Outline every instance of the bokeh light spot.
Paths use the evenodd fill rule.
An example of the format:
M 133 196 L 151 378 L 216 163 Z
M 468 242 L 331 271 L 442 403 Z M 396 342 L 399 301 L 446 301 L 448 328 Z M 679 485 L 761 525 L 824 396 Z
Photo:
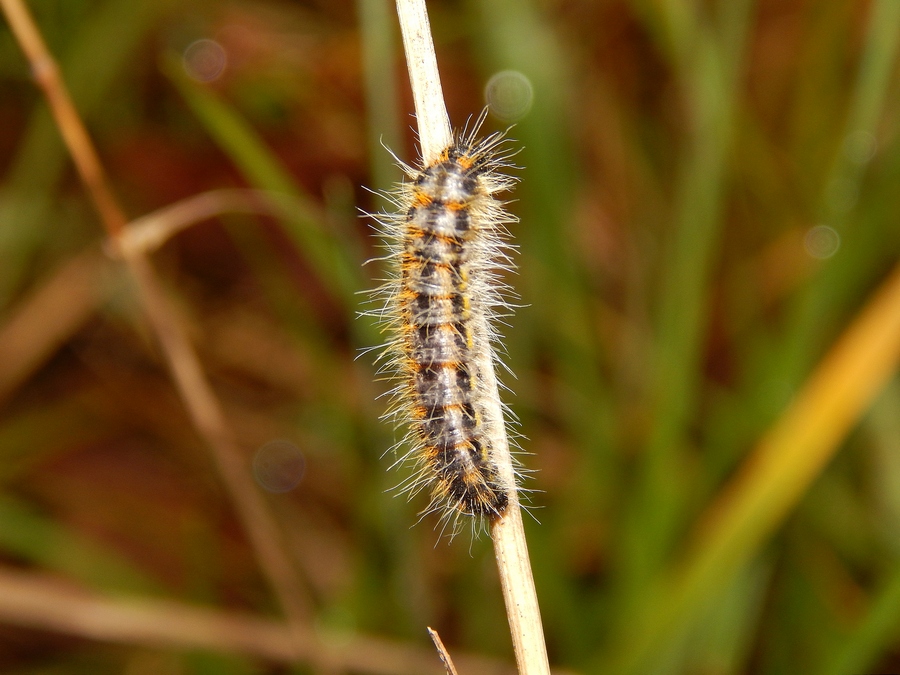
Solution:
M 259 485 L 268 492 L 279 493 L 288 492 L 299 484 L 305 472 L 306 462 L 302 452 L 297 446 L 287 440 L 276 440 L 265 444 L 259 449 L 254 457 L 252 466 L 254 477 Z
M 813 257 L 819 259 L 827 259 L 833 256 L 837 252 L 840 247 L 840 234 L 834 229 L 825 225 L 819 225 L 808 230 L 804 238 L 804 247 L 808 254 Z
M 227 54 L 222 45 L 212 39 L 202 39 L 192 42 L 183 52 L 183 66 L 188 76 L 199 82 L 211 82 L 219 78 L 225 70 L 227 63 Z
M 485 99 L 490 110 L 496 117 L 506 121 L 515 121 L 525 116 L 529 111 L 533 103 L 534 93 L 533 87 L 529 79 L 519 71 L 507 70 L 496 73 L 490 79 L 485 86 Z

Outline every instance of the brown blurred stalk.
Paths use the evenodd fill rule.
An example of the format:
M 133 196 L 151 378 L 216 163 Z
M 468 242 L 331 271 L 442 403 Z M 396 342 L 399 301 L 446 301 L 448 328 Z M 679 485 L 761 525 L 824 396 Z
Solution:
M 331 672 L 356 672 L 377 675 L 443 675 L 443 670 L 431 650 L 364 636 L 321 634 L 308 628 L 291 629 L 285 624 L 244 614 L 219 612 L 177 602 L 145 599 L 108 598 L 66 585 L 54 579 L 0 567 L 0 619 L 19 626 L 55 631 L 90 639 L 125 644 L 191 650 L 198 649 L 250 655 L 284 663 L 302 659 Z M 496 660 L 470 655 L 460 655 L 457 659 L 470 675 L 514 675 L 513 666 Z M 574 675 L 558 671 L 555 675 Z
M 244 528 L 253 546 L 262 569 L 277 596 L 283 611 L 298 636 L 309 617 L 307 601 L 285 549 L 276 522 L 252 481 L 246 469 L 232 430 L 226 422 L 221 405 L 215 396 L 200 365 L 197 355 L 143 252 L 132 248 L 122 248 L 121 253 L 136 284 L 139 297 L 163 351 L 177 388 L 196 429 L 208 445 Z M 25 5 L 19 0 L 0 0 L 0 4 L 16 39 L 30 62 L 34 76 L 47 99 L 54 118 L 107 231 L 115 246 L 124 231 L 127 220 L 110 189 L 96 151 L 76 110 L 58 69 Z
M 95 246 L 70 258 L 57 268 L 20 302 L 0 328 L 0 405 L 93 315 L 102 297 L 101 282 L 106 273 L 109 262 Z
M 54 354 L 95 312 L 105 296 L 104 283 L 112 262 L 94 245 L 66 260 L 35 285 L 34 289 L 6 316 L 0 330 L 0 405 Z M 215 190 L 193 196 L 131 221 L 117 239 L 119 249 L 133 249 L 147 255 L 160 247 L 167 239 L 193 224 L 214 216 L 229 212 L 272 213 L 276 208 L 269 202 L 267 193 L 251 190 Z

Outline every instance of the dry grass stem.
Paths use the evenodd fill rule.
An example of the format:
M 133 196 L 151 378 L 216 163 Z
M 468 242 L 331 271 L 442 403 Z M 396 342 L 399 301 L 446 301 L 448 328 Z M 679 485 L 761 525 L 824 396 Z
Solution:
M 54 631 L 89 639 L 133 645 L 246 654 L 286 664 L 301 659 L 328 671 L 368 673 L 372 675 L 443 675 L 443 670 L 434 658 L 432 651 L 376 638 L 354 635 L 327 635 L 307 628 L 295 629 L 275 621 L 242 614 L 219 612 L 171 601 L 106 598 L 62 583 L 55 579 L 0 567 L 0 619 L 16 625 Z M 471 675 L 514 675 L 512 665 L 483 657 L 464 655 L 458 659 Z M 573 675 L 560 672 L 556 675 Z
M 443 96 L 425 0 L 397 0 L 397 8 L 414 101 L 421 153 L 425 164 L 431 164 L 452 141 L 451 127 Z
M 491 532 L 518 667 L 520 675 L 546 675 L 550 673 L 537 599 L 516 491 L 512 489 L 506 514 L 492 522 Z M 450 124 L 443 98 L 432 39 L 424 0 L 396 0 L 415 105 L 423 161 L 427 164 L 434 161 L 452 140 Z M 491 402 L 490 419 L 498 421 L 489 431 L 491 447 L 495 450 L 502 481 L 509 485 L 515 485 L 515 473 L 503 419 L 503 415 L 493 363 L 489 356 L 478 366 L 484 375 Z
M 278 206 L 269 199 L 268 193 L 256 190 L 222 189 L 203 193 L 187 198 L 131 221 L 116 240 L 116 245 L 120 251 L 140 252 L 148 254 L 159 248 L 170 238 L 185 229 L 204 220 L 228 213 L 242 213 L 272 215 L 278 215 L 281 211 Z
M 136 283 L 139 297 L 146 311 L 155 334 L 162 348 L 177 387 L 195 426 L 212 451 L 213 457 L 262 568 L 294 630 L 299 634 L 309 615 L 306 599 L 285 549 L 275 520 L 252 481 L 221 408 L 204 374 L 197 356 L 158 282 L 148 261 L 140 251 L 128 251 L 123 257 Z M 0 0 L 15 36 L 30 62 L 36 78 L 47 98 L 53 114 L 82 179 L 96 205 L 104 226 L 115 243 L 125 228 L 126 220 L 105 180 L 104 173 L 96 152 L 63 82 L 58 75 L 58 68 L 48 51 L 33 20 L 21 0 Z
M 102 299 L 101 283 L 108 270 L 109 262 L 96 247 L 71 257 L 57 268 L 14 308 L 0 328 L 0 391 L 0 404 L 5 400 L 35 372 L 93 315 Z
M 448 675 L 459 675 L 452 660 L 437 631 L 429 627 L 427 629 L 428 633 L 438 652 L 440 658 L 445 668 Z
M 108 186 L 103 169 L 93 145 L 77 112 L 66 87 L 60 76 L 58 66 L 50 54 L 37 27 L 22 0 L 0 0 L 0 4 L 6 16 L 15 37 L 30 63 L 33 75 L 48 101 L 53 116 L 81 176 L 110 235 L 115 236 L 121 232 L 127 220 Z
M 186 332 L 176 318 L 177 314 L 165 295 L 147 260 L 142 254 L 129 252 L 123 256 L 137 284 L 142 303 L 164 352 L 180 395 L 197 430 L 209 446 L 221 477 L 233 501 L 245 531 L 257 554 L 262 568 L 278 593 L 285 614 L 293 623 L 301 624 L 307 621 L 310 614 L 291 562 L 284 550 L 281 535 L 275 520 L 252 480 L 230 426 L 226 421 L 221 405 L 210 387 L 193 347 L 189 343 Z

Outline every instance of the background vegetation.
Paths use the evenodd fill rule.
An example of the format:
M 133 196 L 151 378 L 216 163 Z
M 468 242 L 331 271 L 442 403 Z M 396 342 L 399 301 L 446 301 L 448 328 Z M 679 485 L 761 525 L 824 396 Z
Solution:
M 583 673 L 855 673 L 900 671 L 900 384 L 890 378 L 897 364 L 896 324 L 900 303 L 870 303 L 900 257 L 900 140 L 898 136 L 900 5 L 894 1 L 434 0 L 430 9 L 448 107 L 456 126 L 484 107 L 484 85 L 498 70 L 515 69 L 531 82 L 535 101 L 511 134 L 522 147 L 515 211 L 520 273 L 513 281 L 524 303 L 504 330 L 512 377 L 507 401 L 519 419 L 536 521 L 526 523 L 552 663 Z M 430 518 L 410 528 L 424 502 L 392 498 L 400 474 L 387 471 L 394 432 L 377 420 L 384 409 L 370 359 L 355 356 L 380 338 L 356 313 L 379 273 L 369 226 L 357 213 L 385 206 L 362 186 L 384 189 L 401 177 L 381 142 L 407 160 L 415 156 L 410 103 L 392 5 L 386 1 L 35 0 L 33 10 L 131 218 L 209 190 L 249 186 L 290 195 L 289 217 L 228 214 L 179 233 L 152 260 L 177 306 L 251 465 L 259 450 L 283 438 L 301 451 L 306 471 L 295 489 L 265 496 L 283 530 L 316 635 L 337 650 L 359 650 L 360 667 L 288 666 L 248 653 L 161 646 L 148 637 L 119 643 L 43 626 L 21 607 L 0 603 L 0 670 L 6 673 L 129 673 L 420 672 L 404 655 L 429 652 L 424 626 L 437 627 L 451 651 L 511 660 L 506 621 L 487 540 L 439 540 Z M 21 54 L 4 23 L 0 36 L 0 568 L 125 605 L 147 597 L 277 619 L 279 611 L 203 443 L 192 428 L 121 264 L 100 252 L 104 236 Z M 222 46 L 228 65 L 213 79 L 185 50 L 199 38 Z M 397 663 L 355 636 L 390 640 Z M 472 662 L 465 674 L 498 672 L 491 660 Z M 834 349 L 850 325 L 856 340 Z

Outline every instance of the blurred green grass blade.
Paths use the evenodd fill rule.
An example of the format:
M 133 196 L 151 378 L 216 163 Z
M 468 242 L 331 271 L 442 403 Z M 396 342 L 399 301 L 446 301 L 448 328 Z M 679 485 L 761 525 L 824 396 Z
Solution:
M 359 17 L 362 54 L 361 58 L 365 88 L 369 162 L 373 183 L 370 187 L 377 190 L 386 190 L 399 180 L 400 174 L 390 154 L 384 148 L 382 143 L 395 152 L 401 153 L 400 113 L 398 103 L 398 85 L 395 68 L 398 45 L 394 4 L 391 0 L 357 0 L 357 10 Z
M 822 661 L 823 665 L 820 672 L 824 675 L 845 675 L 849 673 L 869 673 L 880 653 L 889 652 L 896 643 L 897 630 L 900 625 L 900 569 L 895 560 L 895 568 L 888 580 L 876 594 L 869 611 L 860 624 L 846 641 L 838 644 Z
M 581 297 L 579 270 L 571 265 L 572 258 L 568 244 L 573 190 L 576 176 L 572 140 L 563 124 L 568 70 L 563 49 L 533 3 L 514 0 L 490 0 L 469 3 L 480 22 L 479 30 L 485 36 L 483 57 L 490 72 L 511 67 L 527 76 L 535 92 L 534 103 L 527 115 L 516 124 L 512 133 L 517 147 L 523 148 L 515 161 L 522 164 L 522 185 L 514 196 L 522 206 L 516 210 L 524 219 L 512 229 L 522 247 L 521 275 L 531 284 L 534 293 L 553 301 L 535 303 L 534 311 L 549 313 L 567 298 L 563 290 Z
M 863 167 L 847 149 L 846 140 L 855 133 L 869 134 L 877 143 L 879 122 L 884 115 L 889 76 L 896 62 L 900 40 L 900 4 L 892 0 L 877 0 L 871 8 L 867 33 L 860 64 L 849 105 L 848 121 L 841 135 L 842 142 L 831 173 L 826 181 L 818 210 L 826 219 L 825 223 L 841 232 L 852 213 L 847 210 L 853 206 L 847 202 L 835 209 L 834 190 L 846 195 L 858 195 L 864 174 Z M 757 378 L 756 406 L 773 417 L 784 400 L 770 393 L 799 382 L 812 363 L 828 332 L 822 328 L 830 326 L 840 308 L 834 301 L 863 280 L 871 279 L 874 270 L 869 258 L 852 258 L 849 251 L 840 251 L 821 268 L 789 309 L 789 325 L 780 341 L 779 350 L 761 365 L 765 370 Z M 859 235 L 847 231 L 847 237 Z
M 97 425 L 96 420 L 85 409 L 85 404 L 81 397 L 73 396 L 59 403 L 44 402 L 42 406 L 5 418 L 0 425 L 0 485 L 6 485 L 26 475 L 42 462 L 78 444 L 88 444 L 106 437 L 110 431 Z
M 514 212 L 522 219 L 510 228 L 519 249 L 519 274 L 511 280 L 529 307 L 514 318 L 515 330 L 505 337 L 511 356 L 524 360 L 523 370 L 532 370 L 542 348 L 549 349 L 565 387 L 566 421 L 582 448 L 610 448 L 611 409 L 609 393 L 599 375 L 601 371 L 600 341 L 592 324 L 595 302 L 582 270 L 572 262 L 579 259 L 573 243 L 574 205 L 578 188 L 578 155 L 565 122 L 571 67 L 567 61 L 565 48 L 536 3 L 513 0 L 470 1 L 472 16 L 478 20 L 483 68 L 488 73 L 510 68 L 523 74 L 531 84 L 535 94 L 532 108 L 511 130 L 514 146 L 521 149 L 515 160 L 522 170 L 512 172 L 522 178 L 514 196 Z M 613 471 L 585 471 L 579 475 L 612 480 Z M 586 462 L 600 461 L 600 451 L 585 456 Z
M 847 204 L 842 198 L 854 198 L 859 194 L 860 186 L 868 162 L 869 148 L 856 146 L 853 142 L 875 144 L 872 151 L 877 147 L 878 127 L 883 111 L 900 43 L 900 4 L 894 0 L 875 0 L 870 11 L 868 32 L 852 96 L 844 134 L 832 172 L 825 185 L 825 193 L 822 198 L 822 211 L 829 224 L 840 225 L 847 211 Z
M 767 588 L 771 575 L 771 564 L 764 562 L 755 562 L 740 570 L 724 591 L 717 596 L 719 600 L 706 617 L 697 623 L 688 641 L 682 672 L 697 673 L 743 673 L 746 660 L 754 646 L 758 621 L 767 597 Z
M 350 260 L 347 251 L 353 248 L 341 245 L 339 236 L 346 233 L 333 232 L 326 229 L 330 224 L 311 198 L 302 191 L 275 155 L 239 113 L 208 89 L 190 80 L 182 70 L 179 58 L 170 53 L 163 61 L 163 71 L 176 87 L 218 145 L 232 160 L 253 187 L 275 193 L 272 198 L 285 197 L 277 202 L 284 210 L 283 220 L 287 232 L 312 265 L 317 274 L 347 307 L 355 307 L 357 303 L 355 294 L 362 286 L 359 261 Z
M 264 672 L 261 666 L 250 659 L 236 655 L 216 654 L 205 652 L 193 652 L 184 656 L 183 660 L 187 674 L 198 675 L 255 675 Z
M 888 544 L 894 551 L 900 551 L 900 413 L 900 378 L 895 377 L 885 390 L 866 420 L 866 428 L 874 446 L 870 472 L 870 477 L 883 531 Z
M 840 675 L 844 673 L 863 673 L 871 670 L 880 654 L 887 654 L 893 649 L 900 626 L 900 560 L 894 558 L 890 563 L 893 569 L 873 595 L 868 611 L 845 639 L 833 643 L 822 653 L 820 672 L 829 675 Z M 881 526 L 888 545 L 895 553 L 900 550 L 900 414 L 900 381 L 895 377 L 873 407 L 866 420 L 866 427 L 875 445 L 870 478 L 872 482 L 878 511 L 882 518 Z
M 54 521 L 39 514 L 25 504 L 7 495 L 0 495 L 0 547 L 5 552 L 49 570 L 59 572 L 99 590 L 134 593 L 157 594 L 161 592 L 161 587 L 119 555 L 89 540 L 82 535 Z
M 217 144 L 232 160 L 238 168 L 256 188 L 292 196 L 304 212 L 302 216 L 312 221 L 315 216 L 316 209 L 312 199 L 302 191 L 274 154 L 265 145 L 264 141 L 239 113 L 208 88 L 191 80 L 184 72 L 181 61 L 176 54 L 168 53 L 162 61 L 163 72 L 174 85 Z M 312 236 L 305 232 L 304 237 Z
M 58 131 L 42 98 L 30 119 L 13 161 L 0 188 L 0 243 L 0 306 L 6 305 L 9 294 L 21 283 L 21 275 L 35 251 L 52 239 L 49 233 L 52 196 L 68 162 L 67 154 Z M 131 64 L 144 35 L 174 5 L 173 0 L 134 3 L 130 0 L 113 0 L 101 4 L 78 28 L 69 45 L 56 58 L 78 110 L 88 122 L 102 115 L 104 104 L 114 83 Z M 27 73 L 23 58 L 22 74 Z
M 820 270 L 784 309 L 787 326 L 781 333 L 768 334 L 760 330 L 754 337 L 753 354 L 743 356 L 749 387 L 729 413 L 720 416 L 716 424 L 738 430 L 729 440 L 731 458 L 736 458 L 751 441 L 750 434 L 760 425 L 769 423 L 787 403 L 823 346 L 839 314 L 856 305 L 860 296 L 884 267 L 896 248 L 896 209 L 885 206 L 892 203 L 896 182 L 896 166 L 900 157 L 896 147 L 878 164 L 885 176 L 873 176 L 873 189 L 860 205 L 858 213 L 842 214 L 840 218 L 827 221 L 841 230 L 842 248 L 832 259 L 822 264 Z M 845 139 L 864 122 L 864 130 L 875 134 L 887 102 L 877 93 L 878 86 L 884 86 L 883 76 L 869 74 L 869 68 L 881 73 L 891 69 L 897 58 L 897 43 L 900 27 L 896 4 L 887 8 L 880 2 L 872 5 L 868 31 L 846 126 L 841 138 Z M 835 175 L 841 175 L 840 164 L 852 163 L 852 155 L 840 148 Z M 848 174 L 854 177 L 853 190 L 859 190 L 865 172 L 853 170 Z M 822 195 L 820 211 L 827 211 L 827 195 Z M 854 226 L 840 228 L 845 220 Z
M 585 446 L 596 446 L 597 403 L 604 395 L 593 396 L 597 382 L 597 341 L 590 326 L 590 303 L 581 270 L 573 264 L 572 235 L 573 205 L 577 175 L 577 158 L 564 119 L 569 70 L 564 49 L 534 2 L 511 0 L 474 0 L 467 5 L 478 22 L 483 70 L 488 74 L 509 68 L 524 74 L 535 91 L 533 107 L 515 126 L 511 133 L 516 148 L 522 148 L 515 161 L 523 168 L 515 172 L 522 180 L 514 195 L 516 213 L 522 220 L 510 227 L 519 250 L 519 274 L 511 280 L 530 307 L 515 318 L 516 331 L 505 339 L 511 351 L 532 364 L 541 345 L 550 348 L 564 380 L 591 402 L 591 411 L 572 411 L 571 421 L 580 422 Z
M 522 179 L 513 196 L 513 210 L 522 220 L 510 227 L 519 250 L 519 274 L 510 280 L 529 306 L 513 319 L 515 329 L 504 339 L 521 379 L 512 388 L 531 396 L 538 416 L 545 396 L 538 392 L 541 383 L 527 379 L 539 369 L 538 362 L 550 354 L 552 372 L 558 374 L 561 415 L 574 445 L 580 449 L 570 489 L 556 502 L 558 522 L 581 522 L 588 518 L 601 518 L 600 512 L 610 501 L 618 475 L 615 465 L 611 439 L 615 422 L 610 390 L 602 378 L 603 357 L 593 321 L 597 302 L 584 271 L 577 263 L 581 258 L 577 250 L 574 206 L 579 198 L 580 158 L 568 125 L 570 95 L 574 85 L 567 46 L 538 2 L 518 0 L 471 0 L 467 5 L 476 24 L 482 71 L 486 75 L 510 68 L 526 76 L 535 93 L 532 107 L 510 132 L 515 148 L 522 148 L 514 161 L 523 168 L 513 172 Z M 556 625 L 569 654 L 587 653 L 593 646 L 595 624 L 583 620 L 584 612 L 593 610 L 594 595 L 586 596 L 566 587 L 565 557 L 560 555 L 559 528 L 537 527 L 528 532 L 545 625 Z
M 730 583 L 717 594 L 717 602 L 698 615 L 697 620 L 692 626 L 682 626 L 669 642 L 652 656 L 652 662 L 648 661 L 646 670 L 654 675 L 677 675 L 681 673 L 744 673 L 746 658 L 753 648 L 757 629 L 756 625 L 767 597 L 767 587 L 771 574 L 771 564 L 757 562 L 741 569 Z
M 625 637 L 613 644 L 621 645 L 617 673 L 644 673 L 656 654 L 664 651 L 693 623 L 740 567 L 747 563 L 805 493 L 900 363 L 900 269 L 898 265 L 813 373 L 793 403 L 760 442 L 753 454 L 746 460 L 736 479 L 722 490 L 720 498 L 709 507 L 683 565 L 659 585 L 650 588 L 635 621 L 626 621 Z
M 681 161 L 676 197 L 673 240 L 667 245 L 659 287 L 653 375 L 652 424 L 642 459 L 638 488 L 628 513 L 618 568 L 624 576 L 620 586 L 626 606 L 639 601 L 647 582 L 660 568 L 681 528 L 688 494 L 692 488 L 687 480 L 672 480 L 673 475 L 685 476 L 681 456 L 687 428 L 693 415 L 702 374 L 700 359 L 704 349 L 712 268 L 720 238 L 728 159 L 734 133 L 737 89 L 752 1 L 729 2 L 721 30 L 715 33 L 710 28 L 681 26 L 673 30 L 673 36 L 692 40 L 691 44 L 676 45 L 676 53 L 692 55 L 677 65 L 687 107 L 693 112 L 691 141 Z
M 254 222 L 245 218 L 226 217 L 221 219 L 230 238 L 254 273 L 255 278 L 270 306 L 283 324 L 290 327 L 292 334 L 301 337 L 304 348 L 316 353 L 316 363 L 321 365 L 326 372 L 333 359 L 331 347 L 316 320 L 316 316 L 303 297 L 298 297 L 296 290 L 287 280 L 289 272 L 280 263 L 277 248 L 259 231 Z
M 801 261 L 811 265 L 812 272 L 793 297 L 785 300 L 782 310 L 784 325 L 773 330 L 770 322 L 760 320 L 756 326 L 748 329 L 736 345 L 744 381 L 726 410 L 721 407 L 708 418 L 714 429 L 708 437 L 719 458 L 718 476 L 734 464 L 758 431 L 773 420 L 787 403 L 798 385 L 837 328 L 838 318 L 851 311 L 891 262 L 900 240 L 895 195 L 900 172 L 900 148 L 892 134 L 877 134 L 890 104 L 881 100 L 871 84 L 864 86 L 857 83 L 852 87 L 857 96 L 847 104 L 850 110 L 867 109 L 866 115 L 847 113 L 849 119 L 875 118 L 863 131 L 869 130 L 878 144 L 883 144 L 869 170 L 852 173 L 858 180 L 851 184 L 850 192 L 859 191 L 860 199 L 855 211 L 826 221 L 840 231 L 840 250 L 827 261 Z M 900 23 L 894 13 L 872 5 L 878 18 L 869 29 L 860 63 L 875 63 L 877 70 L 890 69 L 897 59 L 897 36 L 900 32 Z M 844 115 L 839 107 L 832 114 L 842 121 L 829 123 L 829 128 L 844 128 L 829 135 L 844 140 L 860 129 L 851 120 L 844 124 Z M 827 194 L 819 194 L 820 187 L 834 183 L 822 177 L 817 179 L 810 198 L 820 213 L 828 212 Z M 839 164 L 854 164 L 853 153 L 841 146 L 835 160 Z M 857 79 L 873 82 L 881 80 L 860 67 Z M 742 299 L 732 295 L 730 302 L 736 306 Z M 717 475 L 709 475 L 710 485 L 717 483 Z M 843 69 L 833 78 L 843 78 Z M 806 256 L 798 242 L 798 253 Z M 813 101 L 804 106 L 810 108 L 817 104 Z M 859 100 L 869 100 L 865 106 Z
M 646 597 L 638 605 L 645 604 L 652 593 L 644 585 L 650 576 L 640 576 L 641 567 L 634 568 L 635 561 L 645 565 L 647 573 L 652 573 L 654 562 L 658 564 L 667 551 L 654 537 L 673 537 L 678 494 L 666 501 L 667 491 L 674 491 L 679 482 L 669 478 L 678 473 L 678 465 L 668 455 L 682 426 L 677 417 L 666 415 L 664 407 L 662 417 L 654 416 L 659 427 L 649 447 L 660 449 L 661 459 L 650 459 L 657 464 L 648 472 L 651 478 L 645 484 L 643 509 L 646 517 L 628 525 L 626 532 L 635 542 L 619 564 L 631 573 L 630 587 L 635 597 Z M 809 348 L 818 342 L 816 335 L 822 335 L 822 322 L 835 295 L 835 284 L 845 285 L 872 269 L 859 268 L 848 274 L 820 275 L 803 300 L 795 304 L 790 313 L 792 326 L 782 348 L 765 363 L 769 376 L 760 378 L 761 388 L 757 390 L 760 407 L 771 409 L 781 401 L 770 393 L 778 389 L 773 383 L 786 381 L 797 382 L 817 350 Z M 878 87 L 884 87 L 884 73 L 895 59 L 898 30 L 895 3 L 893 8 L 873 6 L 869 30 L 851 108 L 854 112 L 846 134 L 860 129 L 859 124 L 871 124 L 871 132 L 881 115 L 882 96 L 878 94 Z M 690 381 L 669 376 L 664 383 L 675 403 L 669 414 L 686 405 L 681 396 L 690 396 L 693 390 Z M 696 362 L 688 369 L 682 360 L 684 350 L 672 350 L 671 340 L 662 340 L 664 357 L 662 363 L 670 363 L 672 370 L 688 374 L 697 373 Z M 672 296 L 685 292 L 676 286 L 682 281 L 675 275 L 667 278 Z M 684 301 L 669 302 L 663 306 L 675 314 L 684 310 Z M 858 190 L 862 172 L 856 172 L 852 189 Z M 843 153 L 838 162 L 850 162 L 853 158 Z M 690 347 L 689 341 L 682 339 L 682 344 Z M 678 319 L 673 314 L 673 328 Z M 695 288 L 706 288 L 695 284 Z

